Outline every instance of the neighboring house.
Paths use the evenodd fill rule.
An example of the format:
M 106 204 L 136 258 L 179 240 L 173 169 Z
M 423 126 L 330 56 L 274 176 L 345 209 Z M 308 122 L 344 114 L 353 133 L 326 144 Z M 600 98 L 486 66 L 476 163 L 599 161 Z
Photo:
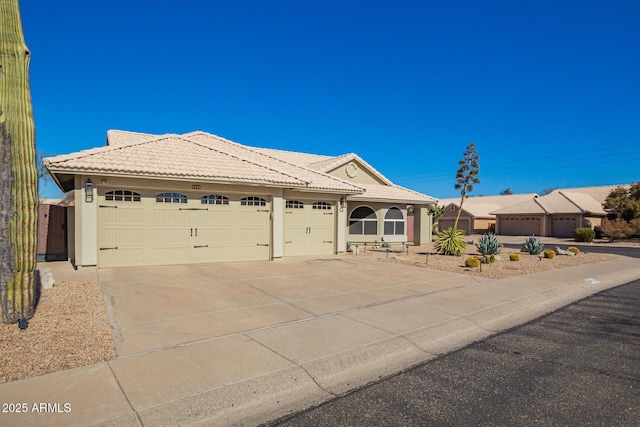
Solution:
M 111 130 L 107 132 L 107 146 L 44 159 L 44 163 L 58 186 L 65 192 L 72 191 L 75 198 L 74 208 L 69 214 L 69 257 L 76 266 L 112 267 L 230 261 L 268 260 L 287 256 L 336 254 L 346 251 L 347 242 L 403 242 L 407 241 L 407 206 L 413 206 L 415 219 L 414 243 L 421 244 L 431 240 L 431 219 L 427 210 L 438 201 L 432 197 L 397 186 L 354 153 L 335 157 L 251 147 L 200 131 L 179 135 L 172 134 L 156 135 Z
M 618 185 L 596 186 L 556 189 L 552 192 L 558 192 L 560 191 L 587 194 L 600 203 L 602 207 L 604 206 L 606 199 L 613 190 L 619 187 L 627 189 L 631 188 L 629 184 L 622 184 Z M 598 226 L 601 222 L 601 218 L 590 218 L 591 226 Z M 604 209 L 609 218 L 615 218 L 618 214 L 612 210 Z
M 503 235 L 529 235 L 563 237 L 572 237 L 574 229 L 594 223 L 607 215 L 600 202 L 586 192 L 558 189 L 547 195 L 529 200 L 516 205 L 493 211 L 497 218 L 496 227 L 496 233 Z
M 496 218 L 491 212 L 529 200 L 539 196 L 534 193 L 528 194 L 517 194 L 509 195 L 469 197 L 464 201 L 458 224 L 458 228 L 464 231 L 466 235 L 473 234 L 481 234 L 494 229 Z M 440 199 L 437 204 L 444 207 L 444 211 L 443 215 L 439 220 L 439 230 L 444 230 L 454 225 L 455 219 L 459 209 L 460 201 L 460 197 L 456 198 Z

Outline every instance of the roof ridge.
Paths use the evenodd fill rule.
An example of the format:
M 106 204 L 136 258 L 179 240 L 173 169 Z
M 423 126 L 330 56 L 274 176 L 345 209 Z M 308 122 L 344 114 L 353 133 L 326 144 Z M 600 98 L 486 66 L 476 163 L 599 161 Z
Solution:
M 291 175 L 282 171 L 277 170 L 261 164 L 245 159 L 235 155 L 215 148 L 208 144 L 195 141 L 182 137 L 180 134 L 178 137 L 193 144 L 206 148 L 212 151 L 215 151 L 234 158 L 247 163 L 254 165 L 276 172 L 294 179 L 305 184 L 305 186 L 309 186 L 310 182 Z M 214 135 L 210 134 L 209 135 L 216 137 L 218 137 Z M 219 139 L 225 139 L 219 137 Z
M 276 161 L 299 168 L 312 173 L 321 175 L 326 178 L 329 178 L 335 181 L 355 187 L 364 192 L 365 190 L 352 183 L 333 176 L 328 174 L 317 171 L 298 164 L 292 163 L 280 158 L 266 154 L 257 150 L 257 148 L 248 146 L 234 141 L 229 140 L 223 137 L 207 133 L 203 133 L 211 137 L 217 138 L 225 142 L 235 145 L 260 156 L 264 156 Z M 278 170 L 272 169 L 277 172 L 282 173 L 288 176 L 292 176 Z M 308 185 L 312 183 L 305 181 L 298 178 L 295 178 L 301 181 L 306 183 Z

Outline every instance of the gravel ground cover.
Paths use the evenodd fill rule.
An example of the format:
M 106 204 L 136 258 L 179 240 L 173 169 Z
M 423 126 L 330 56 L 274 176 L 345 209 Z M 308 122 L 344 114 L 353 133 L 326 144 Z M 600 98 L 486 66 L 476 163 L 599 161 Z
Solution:
M 615 258 L 615 255 L 582 252 L 575 256 L 557 255 L 552 259 L 543 258 L 542 255 L 531 255 L 518 249 L 502 248 L 497 261 L 492 264 L 482 264 L 482 271 L 478 268 L 470 268 L 465 266 L 465 260 L 471 256 L 479 256 L 475 245 L 468 245 L 463 256 L 448 256 L 435 254 L 435 246 L 431 243 L 424 246 L 409 246 L 409 254 L 397 247 L 391 249 L 387 259 L 386 249 L 381 248 L 369 250 L 372 256 L 380 257 L 381 261 L 399 263 L 419 267 L 464 274 L 491 279 L 500 279 L 517 275 L 528 274 L 560 268 L 564 268 L 607 261 Z M 510 261 L 509 257 L 510 253 L 519 253 L 521 261 Z M 555 246 L 545 246 L 545 249 L 555 249 Z M 561 248 L 566 250 L 566 246 Z
M 99 282 L 57 282 L 52 289 L 43 290 L 34 316 L 29 322 L 29 327 L 21 331 L 16 324 L 7 324 L 0 322 L 0 383 L 8 382 L 114 359 L 116 353 Z

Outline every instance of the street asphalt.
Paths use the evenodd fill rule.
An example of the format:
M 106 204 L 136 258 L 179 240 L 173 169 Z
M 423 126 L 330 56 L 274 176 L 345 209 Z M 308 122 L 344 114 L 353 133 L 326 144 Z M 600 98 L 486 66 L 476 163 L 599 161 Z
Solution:
M 640 279 L 628 284 L 596 294 L 529 323 L 493 336 L 372 385 L 367 386 L 314 408 L 267 425 L 272 426 L 520 426 L 638 426 L 640 422 Z

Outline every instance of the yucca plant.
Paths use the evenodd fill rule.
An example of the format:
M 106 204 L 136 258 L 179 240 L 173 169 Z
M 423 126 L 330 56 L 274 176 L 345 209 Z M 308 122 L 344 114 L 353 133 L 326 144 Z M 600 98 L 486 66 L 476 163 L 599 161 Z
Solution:
M 543 244 L 536 238 L 532 234 L 525 242 L 523 246 L 525 251 L 533 255 L 537 255 L 543 252 L 544 248 L 544 244 Z
M 458 256 L 462 254 L 466 248 L 467 245 L 464 239 L 464 231 L 452 227 L 439 233 L 438 233 L 435 239 L 435 247 L 438 252 L 445 255 L 453 255 Z
M 499 254 L 501 250 L 500 246 L 500 242 L 497 237 L 494 233 L 487 233 L 480 237 L 476 245 L 479 253 L 483 255 L 495 255 Z

